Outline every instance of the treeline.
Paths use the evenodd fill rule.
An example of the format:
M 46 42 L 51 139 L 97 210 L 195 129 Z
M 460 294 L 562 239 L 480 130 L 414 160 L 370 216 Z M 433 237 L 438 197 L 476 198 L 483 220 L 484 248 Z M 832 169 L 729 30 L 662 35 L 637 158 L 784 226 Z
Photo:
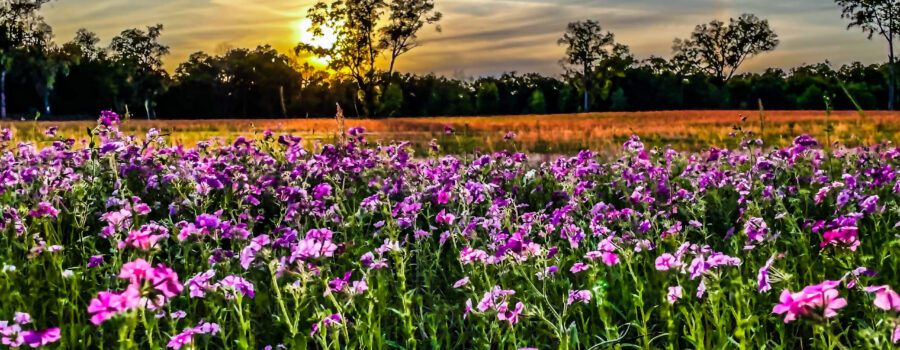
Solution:
M 836 109 L 855 109 L 843 86 L 863 109 L 883 109 L 887 104 L 887 65 L 866 65 L 855 63 L 835 69 L 826 64 L 806 65 L 789 70 L 769 69 L 765 72 L 735 75 L 723 85 L 715 77 L 702 73 L 685 76 L 655 66 L 650 62 L 640 62 L 629 66 L 607 84 L 594 86 L 589 92 L 590 111 L 611 111 L 685 109 L 755 109 L 760 100 L 767 109 L 825 109 L 824 96 L 829 96 Z M 336 103 L 340 103 L 348 116 L 362 115 L 356 85 L 353 81 L 333 79 L 326 73 L 305 65 L 295 65 L 295 59 L 263 45 L 255 49 L 235 49 L 217 57 L 197 52 L 177 68 L 172 76 L 161 76 L 158 84 L 163 89 L 152 103 L 157 115 L 165 118 L 261 117 L 320 117 L 333 115 Z M 583 111 L 581 90 L 565 79 L 535 74 L 506 73 L 498 77 L 483 77 L 472 80 L 450 79 L 442 76 L 395 73 L 381 80 L 391 82 L 381 90 L 374 116 L 419 116 L 566 113 Z M 135 116 L 146 117 L 143 95 L 134 90 L 125 69 L 108 56 L 80 60 L 68 67 L 68 74 L 59 76 L 50 98 L 52 113 L 64 115 L 92 115 L 103 109 L 129 110 Z M 44 102 L 28 76 L 13 77 L 9 92 L 9 108 L 12 113 L 33 116 Z
M 217 56 L 197 51 L 171 73 L 162 70 L 162 61 L 169 51 L 159 40 L 163 32 L 162 25 L 124 30 L 103 48 L 97 35 L 82 28 L 73 39 L 58 45 L 38 10 L 47 0 L 0 0 L 0 98 L 0 114 L 19 118 L 93 116 L 105 108 L 128 113 L 137 118 L 310 117 L 332 117 L 338 102 L 348 117 L 380 117 L 562 113 L 574 112 L 685 109 L 754 109 L 761 101 L 766 109 L 823 109 L 828 102 L 835 109 L 881 109 L 892 104 L 892 64 L 850 64 L 836 68 L 824 63 L 784 70 L 773 68 L 761 73 L 737 74 L 738 68 L 747 58 L 775 49 L 779 40 L 766 21 L 747 13 L 726 23 L 716 20 L 697 26 L 688 38 L 674 40 L 672 58 L 651 57 L 640 61 L 609 32 L 603 32 L 598 22 L 589 20 L 570 23 L 558 44 L 566 46 L 566 56 L 561 62 L 566 72 L 560 76 L 508 73 L 499 76 L 457 80 L 435 75 L 404 74 L 393 71 L 393 61 L 416 45 L 416 33 L 423 25 L 437 22 L 442 16 L 434 11 L 432 0 L 393 0 L 380 11 L 347 5 L 358 0 L 337 1 L 333 6 L 315 6 L 308 15 L 319 29 L 344 23 L 334 46 L 327 50 L 300 43 L 290 55 L 267 46 L 233 49 Z M 332 58 L 327 69 L 318 69 L 297 58 L 303 53 Z M 388 23 L 384 27 L 349 26 L 350 19 L 369 16 L 365 23 Z M 391 63 L 388 69 L 377 68 L 374 61 L 383 54 Z

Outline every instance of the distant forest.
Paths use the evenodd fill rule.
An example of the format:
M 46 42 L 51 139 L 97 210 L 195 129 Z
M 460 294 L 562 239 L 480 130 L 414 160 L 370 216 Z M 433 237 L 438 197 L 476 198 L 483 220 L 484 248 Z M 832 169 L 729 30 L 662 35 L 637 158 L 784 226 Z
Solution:
M 134 118 L 330 117 L 339 103 L 347 117 L 392 117 L 566 113 L 594 111 L 701 109 L 756 109 L 761 104 L 767 109 L 893 109 L 894 91 L 893 52 L 886 64 L 852 64 L 834 67 L 824 62 L 787 69 L 770 68 L 761 73 L 736 73 L 745 59 L 775 49 L 779 40 L 766 21 L 751 15 L 698 25 L 689 38 L 674 40 L 672 58 L 651 57 L 639 60 L 609 32 L 603 32 L 596 21 L 571 22 L 558 44 L 566 47 L 566 56 L 560 61 L 565 73 L 558 76 L 511 72 L 497 76 L 463 79 L 394 72 L 393 63 L 400 55 L 417 46 L 416 31 L 441 19 L 430 0 L 396 0 L 379 14 L 386 15 L 385 26 L 359 28 L 342 24 L 333 47 L 323 48 L 301 43 L 290 53 L 281 53 L 269 46 L 232 49 L 218 56 L 197 51 L 170 73 L 160 67 L 169 49 L 158 41 L 163 34 L 163 25 L 124 30 L 106 47 L 97 46 L 101 39 L 86 29 L 79 30 L 74 39 L 60 44 L 54 42 L 51 28 L 38 13 L 45 0 L 2 0 L 0 10 L 0 71 L 5 115 L 18 119 L 91 117 L 106 109 L 130 113 Z M 317 6 L 310 10 L 314 35 L 335 23 L 353 23 L 346 18 L 348 11 L 333 7 L 348 3 L 339 1 L 329 6 Z M 325 69 L 316 68 L 298 58 L 303 56 L 338 57 Z M 383 55 L 391 61 L 389 69 L 375 67 L 375 60 Z

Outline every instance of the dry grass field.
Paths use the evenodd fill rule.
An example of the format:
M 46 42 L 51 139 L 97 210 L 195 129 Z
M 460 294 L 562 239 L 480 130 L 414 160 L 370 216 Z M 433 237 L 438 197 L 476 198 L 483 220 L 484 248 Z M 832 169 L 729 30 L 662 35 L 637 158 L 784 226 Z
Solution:
M 768 146 L 786 145 L 796 135 L 809 134 L 824 142 L 828 139 L 850 145 L 875 143 L 883 141 L 900 142 L 900 113 L 881 111 L 866 112 L 861 116 L 855 111 L 835 111 L 827 119 L 824 111 L 765 111 L 762 123 L 759 111 L 717 110 L 675 111 L 504 116 L 365 119 L 347 119 L 346 127 L 363 126 L 370 141 L 389 142 L 393 140 L 407 140 L 413 142 L 417 150 L 423 151 L 431 140 L 436 140 L 444 152 L 455 153 L 509 149 L 541 154 L 571 154 L 585 148 L 609 153 L 617 149 L 631 134 L 637 134 L 649 145 L 659 146 L 670 145 L 680 150 L 695 150 L 711 147 L 733 147 L 740 140 L 727 136 L 735 125 L 762 135 Z M 141 135 L 151 128 L 159 128 L 173 144 L 193 144 L 201 140 L 216 138 L 228 143 L 239 135 L 251 136 L 269 129 L 277 134 L 288 133 L 301 136 L 311 144 L 317 140 L 329 142 L 337 135 L 338 126 L 334 119 L 233 119 L 211 120 L 132 120 L 123 123 L 122 131 Z M 86 137 L 86 129 L 94 125 L 91 121 L 0 122 L 0 127 L 13 129 L 16 140 L 41 143 L 52 142 L 42 134 L 47 127 L 57 125 L 61 136 L 79 139 Z M 504 141 L 503 136 L 510 130 L 518 135 L 513 146 Z M 449 135 L 443 133 L 447 124 L 455 130 Z M 826 135 L 826 120 L 832 125 L 833 131 Z

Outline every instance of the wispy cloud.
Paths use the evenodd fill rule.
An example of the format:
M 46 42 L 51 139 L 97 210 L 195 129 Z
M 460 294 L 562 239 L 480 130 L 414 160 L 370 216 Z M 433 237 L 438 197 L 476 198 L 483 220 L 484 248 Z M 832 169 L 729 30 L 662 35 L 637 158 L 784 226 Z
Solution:
M 748 12 L 767 18 L 782 40 L 776 51 L 748 60 L 746 70 L 760 70 L 770 66 L 789 67 L 828 59 L 838 64 L 854 61 L 873 62 L 884 60 L 886 50 L 879 40 L 870 41 L 859 31 L 846 29 L 846 22 L 839 18 L 840 9 L 830 1 L 810 0 L 538 0 L 436 0 L 437 8 L 445 14 L 442 34 L 426 28 L 420 36 L 423 46 L 407 54 L 398 64 L 399 70 L 423 73 L 482 75 L 512 71 L 557 74 L 561 71 L 557 63 L 564 50 L 555 44 L 568 22 L 589 18 L 598 20 L 606 29 L 615 32 L 618 41 L 628 44 L 639 59 L 652 55 L 669 56 L 672 38 L 688 36 L 694 25 L 716 18 L 722 19 Z M 194 51 L 214 52 L 220 47 L 250 47 L 260 44 L 269 44 L 287 53 L 295 44 L 298 36 L 296 24 L 315 1 L 245 0 L 68 0 L 49 3 L 43 14 L 54 27 L 57 42 L 68 41 L 77 29 L 83 27 L 98 33 L 105 42 L 124 29 L 162 23 L 165 27 L 163 42 L 171 46 L 172 54 L 166 58 L 166 67 L 171 70 Z

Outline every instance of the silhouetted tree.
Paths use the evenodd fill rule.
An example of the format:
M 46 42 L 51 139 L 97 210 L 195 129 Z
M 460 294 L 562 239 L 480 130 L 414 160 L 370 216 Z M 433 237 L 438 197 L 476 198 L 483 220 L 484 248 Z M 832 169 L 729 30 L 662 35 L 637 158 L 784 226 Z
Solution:
M 305 52 L 315 56 L 329 59 L 328 68 L 355 81 L 358 88 L 358 100 L 363 103 L 363 115 L 371 113 L 381 94 L 378 79 L 376 60 L 386 49 L 389 53 L 389 68 L 387 77 L 390 78 L 397 57 L 418 46 L 417 33 L 425 24 L 434 23 L 441 19 L 441 14 L 434 11 L 434 4 L 432 0 L 394 0 L 387 2 L 383 0 L 335 0 L 329 4 L 321 1 L 308 10 L 308 17 L 312 24 L 310 30 L 314 37 L 324 36 L 326 29 L 333 29 L 336 42 L 330 47 L 322 47 L 306 43 L 299 43 L 295 48 L 296 53 Z
M 835 3 L 842 7 L 841 17 L 851 20 L 846 28 L 858 27 L 871 38 L 877 34 L 886 40 L 888 47 L 889 94 L 888 103 L 888 109 L 894 110 L 896 78 L 895 76 L 894 39 L 900 32 L 900 1 L 892 0 L 835 0 Z
M 154 26 L 148 26 L 146 32 L 137 28 L 125 30 L 111 40 L 110 48 L 118 67 L 124 71 L 128 78 L 133 92 L 133 96 L 142 100 L 147 118 L 151 119 L 154 115 L 155 97 L 164 90 L 168 78 L 167 74 L 162 68 L 162 57 L 169 53 L 169 47 L 158 42 L 163 29 L 162 23 Z
M 732 17 L 727 25 L 721 21 L 713 20 L 707 24 L 702 24 L 695 27 L 694 31 L 689 39 L 676 39 L 673 44 L 674 57 L 672 62 L 682 71 L 695 67 L 709 73 L 723 83 L 728 81 L 736 72 L 742 63 L 748 58 L 764 52 L 773 50 L 779 43 L 777 36 L 770 27 L 767 20 L 762 20 L 751 14 L 744 14 L 736 19 Z
M 628 46 L 616 43 L 614 39 L 614 34 L 608 31 L 604 33 L 599 23 L 593 20 L 587 20 L 569 23 L 565 34 L 558 40 L 558 44 L 566 46 L 566 57 L 561 60 L 561 64 L 567 71 L 581 76 L 583 84 L 584 96 L 584 113 L 589 111 L 588 95 L 592 70 L 597 63 L 609 59 L 628 55 Z
M 393 73 L 396 59 L 401 55 L 418 46 L 417 33 L 425 24 L 432 24 L 438 22 L 442 17 L 442 13 L 434 11 L 434 0 L 393 0 L 388 3 L 388 23 L 380 28 L 379 48 L 388 50 L 389 56 L 388 76 Z M 440 32 L 442 28 L 438 24 L 435 29 Z
M 7 116 L 6 86 L 8 74 L 12 71 L 15 57 L 27 57 L 27 53 L 21 51 L 41 50 L 44 46 L 49 46 L 52 33 L 51 28 L 38 13 L 43 4 L 50 0 L 0 0 L 0 117 L 5 120 Z

